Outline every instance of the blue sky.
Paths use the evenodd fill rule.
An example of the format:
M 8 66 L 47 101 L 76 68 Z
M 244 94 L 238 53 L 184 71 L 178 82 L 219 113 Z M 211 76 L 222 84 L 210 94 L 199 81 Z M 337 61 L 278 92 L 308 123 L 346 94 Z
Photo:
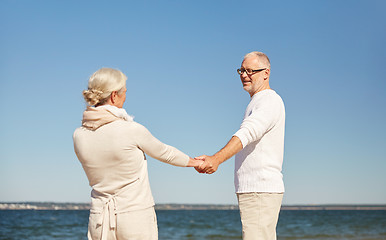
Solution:
M 255 50 L 265 52 L 271 59 L 271 87 L 281 95 L 285 103 L 287 116 L 283 173 L 286 190 L 283 204 L 386 204 L 386 126 L 386 67 L 386 20 L 384 16 L 386 5 L 384 1 L 121 1 L 3 1 L 0 11 L 0 94 L 2 105 L 0 143 L 0 201 L 34 201 L 89 202 L 90 189 L 86 177 L 73 151 L 72 133 L 80 124 L 85 105 L 81 93 L 87 86 L 88 76 L 101 67 L 119 68 L 128 76 L 125 109 L 162 141 L 176 147 L 192 156 L 214 153 L 223 147 L 240 125 L 249 96 L 243 89 L 236 71 L 246 53 Z M 233 182 L 233 158 L 224 163 L 214 175 L 200 175 L 190 168 L 177 168 L 149 158 L 149 171 L 151 186 L 156 203 L 197 203 L 236 204 Z

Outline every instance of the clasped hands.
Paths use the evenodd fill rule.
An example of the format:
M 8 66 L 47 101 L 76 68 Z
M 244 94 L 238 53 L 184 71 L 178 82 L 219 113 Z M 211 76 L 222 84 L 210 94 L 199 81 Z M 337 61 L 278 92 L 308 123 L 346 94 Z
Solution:
M 216 157 L 212 156 L 203 155 L 201 156 L 193 158 L 196 160 L 200 160 L 202 161 L 199 166 L 195 166 L 195 170 L 200 173 L 212 174 L 213 173 L 217 170 L 220 163 L 220 162 Z

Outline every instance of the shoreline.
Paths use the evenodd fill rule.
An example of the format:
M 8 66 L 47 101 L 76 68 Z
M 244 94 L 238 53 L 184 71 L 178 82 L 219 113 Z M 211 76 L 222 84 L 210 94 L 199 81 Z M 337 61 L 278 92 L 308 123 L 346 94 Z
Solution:
M 46 202 L 0 202 L 0 210 L 90 210 L 90 203 L 68 203 Z M 281 208 L 282 211 L 299 210 L 386 210 L 386 204 L 322 204 L 318 205 L 308 204 L 310 205 L 304 204 L 306 205 L 283 205 Z M 156 204 L 155 207 L 156 210 L 238 210 L 238 205 L 226 204 Z

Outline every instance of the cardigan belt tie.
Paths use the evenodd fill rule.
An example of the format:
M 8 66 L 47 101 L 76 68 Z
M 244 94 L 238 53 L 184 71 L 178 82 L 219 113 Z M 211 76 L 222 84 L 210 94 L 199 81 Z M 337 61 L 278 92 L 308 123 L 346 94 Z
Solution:
M 110 229 L 114 229 L 116 226 L 116 216 L 115 218 L 116 212 L 116 195 L 113 195 L 108 198 L 106 202 L 104 202 L 103 209 L 101 216 L 98 222 L 98 224 L 102 226 L 101 240 L 107 240 L 108 238 L 108 233 Z

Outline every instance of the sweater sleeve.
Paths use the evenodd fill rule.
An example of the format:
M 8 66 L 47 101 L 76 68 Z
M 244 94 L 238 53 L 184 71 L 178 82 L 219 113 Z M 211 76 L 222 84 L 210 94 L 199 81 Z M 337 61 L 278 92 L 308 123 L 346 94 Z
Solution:
M 263 137 L 265 133 L 269 131 L 275 124 L 278 120 L 280 115 L 280 106 L 278 102 L 274 101 L 272 102 L 268 101 L 264 101 L 254 108 L 253 107 L 252 111 L 249 116 L 245 117 L 241 125 L 239 130 L 233 135 L 239 138 L 244 148 L 249 144 L 253 142 L 258 141 Z
M 137 134 L 136 138 L 137 144 L 140 149 L 151 157 L 166 163 L 176 166 L 186 167 L 189 160 L 189 156 L 180 151 L 176 148 L 165 144 L 160 141 L 151 134 L 143 125 L 137 124 Z

